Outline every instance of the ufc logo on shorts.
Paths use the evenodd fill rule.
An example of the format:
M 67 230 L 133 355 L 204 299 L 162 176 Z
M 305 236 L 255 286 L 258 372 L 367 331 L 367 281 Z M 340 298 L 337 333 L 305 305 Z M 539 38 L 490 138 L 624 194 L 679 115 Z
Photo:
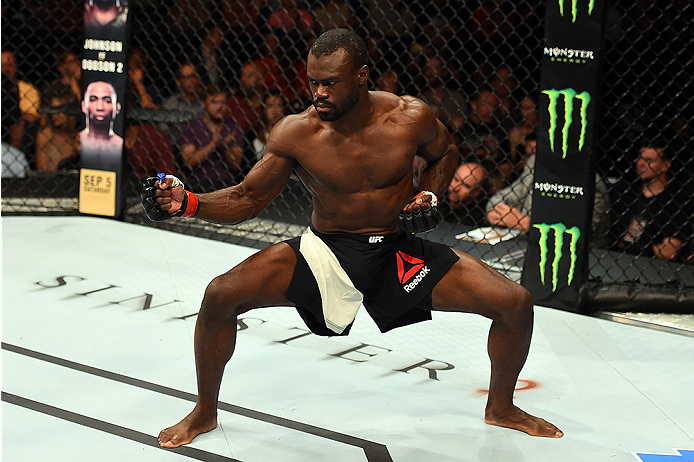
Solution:
M 369 243 L 381 243 L 383 240 L 383 236 L 370 236 L 369 239 Z

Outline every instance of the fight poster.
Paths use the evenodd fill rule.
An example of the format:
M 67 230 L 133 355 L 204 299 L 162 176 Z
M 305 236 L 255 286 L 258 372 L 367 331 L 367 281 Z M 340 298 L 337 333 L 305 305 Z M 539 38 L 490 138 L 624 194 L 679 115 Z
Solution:
M 589 273 L 589 243 L 595 190 L 595 153 L 597 138 L 600 90 L 603 27 L 607 0 L 547 0 L 545 4 L 545 36 L 538 107 L 540 118 L 539 122 L 531 222 L 528 238 L 529 242 L 522 275 L 522 283 L 531 293 L 536 304 L 572 311 L 579 311 L 581 286 L 587 281 Z
M 84 0 L 84 37 L 81 86 L 82 94 L 81 108 L 84 116 L 84 127 L 80 132 L 80 168 L 79 211 L 83 213 L 108 216 L 118 216 L 122 209 L 122 173 L 125 121 L 125 102 L 127 75 L 128 0 Z

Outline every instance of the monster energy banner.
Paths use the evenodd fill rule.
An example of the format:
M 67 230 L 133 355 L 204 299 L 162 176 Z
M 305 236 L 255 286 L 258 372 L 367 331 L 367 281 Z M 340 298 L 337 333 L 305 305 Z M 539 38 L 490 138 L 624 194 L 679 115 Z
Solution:
M 579 309 L 581 287 L 587 279 L 589 270 L 588 247 L 595 188 L 594 152 L 597 140 L 597 118 L 599 103 L 603 25 L 606 0 L 549 0 L 545 2 L 546 11 L 544 53 L 538 106 L 540 113 L 531 223 L 528 248 L 523 269 L 522 283 L 532 294 L 536 304 L 574 311 Z
M 124 104 L 127 80 L 127 62 L 128 8 L 127 0 L 86 0 L 84 4 L 84 37 L 82 67 L 82 99 L 81 106 L 84 117 L 84 129 L 80 131 L 80 143 L 81 147 L 79 209 L 81 213 L 109 216 L 118 216 L 122 208 L 121 176 L 123 159 L 124 119 Z

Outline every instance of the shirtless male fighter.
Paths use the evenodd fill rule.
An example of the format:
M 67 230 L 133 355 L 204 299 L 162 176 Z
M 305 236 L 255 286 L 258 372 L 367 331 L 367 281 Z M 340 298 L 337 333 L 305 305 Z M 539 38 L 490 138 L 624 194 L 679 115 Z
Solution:
M 359 305 L 363 305 L 382 331 L 432 318 L 431 310 L 478 313 L 492 320 L 487 344 L 491 365 L 490 389 L 485 412 L 486 423 L 520 430 L 535 436 L 560 437 L 564 434 L 551 423 L 520 410 L 512 403 L 514 387 L 529 350 L 533 323 L 533 305 L 529 293 L 480 261 L 455 249 L 416 237 L 414 233 L 433 227 L 434 193 L 423 193 L 412 199 L 413 157 L 418 154 L 429 163 L 420 180 L 420 189 L 443 195 L 457 165 L 458 151 L 444 125 L 435 118 L 432 110 L 418 99 L 368 90 L 367 52 L 361 38 L 344 29 L 334 29 L 318 37 L 308 54 L 307 73 L 314 105 L 302 113 L 285 117 L 271 131 L 264 156 L 240 184 L 200 196 L 187 191 L 176 177 L 149 178 L 142 193 L 143 205 L 150 219 L 158 221 L 174 216 L 195 217 L 214 222 L 236 224 L 257 216 L 283 189 L 294 170 L 313 197 L 312 227 L 305 235 L 264 249 L 212 281 L 206 289 L 197 321 L 194 341 L 198 392 L 197 404 L 191 413 L 177 424 L 160 432 L 158 444 L 169 449 L 188 443 L 196 436 L 217 426 L 217 401 L 224 368 L 235 348 L 238 315 L 260 306 L 295 306 L 311 331 L 320 335 L 347 335 Z M 411 271 L 411 262 L 421 262 L 428 271 Z M 336 288 L 348 296 L 335 298 Z

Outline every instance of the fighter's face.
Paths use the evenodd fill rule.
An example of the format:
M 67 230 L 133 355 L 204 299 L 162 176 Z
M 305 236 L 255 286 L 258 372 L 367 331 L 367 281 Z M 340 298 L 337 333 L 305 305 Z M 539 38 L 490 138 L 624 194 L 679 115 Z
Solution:
M 119 108 L 117 104 L 117 97 L 114 89 L 108 82 L 95 82 L 90 84 L 85 93 L 86 113 L 89 120 L 90 127 L 106 126 L 110 126 L 111 121 L 115 118 Z
M 325 55 L 317 58 L 310 52 L 307 63 L 307 76 L 313 100 L 313 104 L 320 118 L 324 121 L 332 122 L 338 120 L 353 108 L 360 99 L 360 87 L 365 84 L 368 74 L 367 66 L 355 71 L 352 61 L 344 49 L 340 49 L 330 55 Z

